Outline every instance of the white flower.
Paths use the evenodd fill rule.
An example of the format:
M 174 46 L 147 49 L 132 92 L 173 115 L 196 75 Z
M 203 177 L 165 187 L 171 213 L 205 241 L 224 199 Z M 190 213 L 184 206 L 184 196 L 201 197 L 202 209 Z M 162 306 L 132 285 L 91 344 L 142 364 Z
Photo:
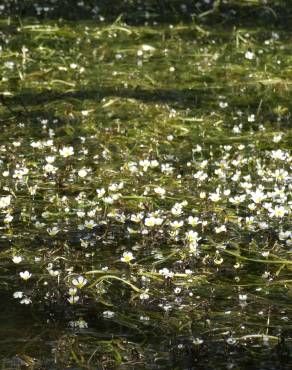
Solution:
M 285 208 L 282 206 L 275 206 L 275 208 L 273 209 L 269 209 L 270 214 L 269 215 L 270 217 L 283 218 L 287 212 Z
M 164 268 L 159 270 L 159 274 L 165 276 L 165 278 L 172 278 L 174 275 L 173 271 L 172 273 L 168 268 Z
M 245 54 L 245 58 L 249 60 L 253 60 L 255 55 L 254 54 L 252 51 L 247 51 Z
M 21 299 L 23 296 L 23 292 L 19 291 L 17 291 L 13 293 L 13 297 L 16 299 Z
M 81 319 L 80 319 L 76 321 L 70 321 L 69 324 L 70 327 L 75 328 L 83 329 L 88 328 L 88 324 L 85 320 Z
M 193 341 L 193 344 L 197 346 L 203 343 L 204 341 L 203 340 L 199 338 L 195 338 Z
M 201 222 L 198 217 L 189 216 L 188 219 L 188 224 L 192 226 L 193 227 L 197 226 L 200 222 L 201 224 Z
M 33 275 L 28 271 L 23 271 L 25 272 L 20 272 L 19 274 L 22 279 L 26 281 L 27 280 Z
M 236 125 L 235 125 L 232 130 L 233 133 L 237 134 L 241 133 L 241 127 Z
M 72 146 L 66 147 L 65 145 L 63 148 L 59 150 L 60 155 L 65 158 L 66 158 L 73 155 L 74 154 L 74 150 Z
M 220 192 L 215 192 L 217 193 L 210 193 L 209 198 L 212 202 L 218 202 L 221 198 L 220 194 L 218 193 Z
M 103 188 L 99 189 L 96 189 L 97 195 L 98 198 L 102 198 L 105 194 L 105 189 Z
M 182 205 L 179 203 L 177 203 L 172 207 L 171 212 L 174 216 L 179 216 L 181 215 L 183 211 L 182 209 Z
M 246 197 L 246 196 L 244 193 L 243 195 L 239 195 L 232 197 L 229 198 L 229 200 L 232 204 L 239 205 L 240 203 L 244 202 L 244 201 Z
M 156 187 L 155 189 L 154 187 L 154 192 L 162 197 L 164 197 L 164 196 L 166 192 L 164 188 L 160 187 Z
M 58 168 L 49 163 L 48 163 L 43 167 L 46 174 L 47 173 L 52 173 L 52 174 L 56 173 L 57 169 Z
M 277 143 L 281 141 L 283 134 L 281 133 L 277 135 L 274 135 L 273 140 L 274 143 Z
M 4 221 L 3 219 L 4 223 L 8 224 L 12 222 L 13 218 L 13 216 L 9 214 L 7 214 L 4 219 Z
M 82 178 L 85 178 L 86 177 L 88 173 L 87 169 L 83 168 L 78 171 L 78 176 Z
M 27 298 L 23 298 L 20 302 L 20 304 L 24 304 L 27 305 L 32 303 L 31 299 L 30 299 L 26 297 Z
M 71 296 L 75 296 L 77 293 L 77 288 L 73 287 L 75 288 L 70 288 L 69 291 L 69 295 Z
M 182 220 L 180 221 L 176 221 L 170 222 L 170 227 L 176 230 L 182 227 L 184 223 Z
M 11 199 L 11 195 L 7 195 L 9 196 L 0 197 L 0 209 L 5 208 L 6 208 L 10 205 Z
M 149 227 L 153 227 L 157 225 L 161 225 L 163 223 L 163 219 L 162 218 L 154 217 L 147 217 L 149 218 L 145 218 L 145 226 Z
M 54 270 L 50 269 L 49 272 L 50 275 L 54 277 L 58 276 L 60 273 L 60 271 L 58 270 Z
M 149 299 L 149 297 L 148 290 L 150 289 L 146 289 L 145 291 L 140 294 L 140 298 L 141 300 L 145 300 Z
M 285 161 L 287 156 L 287 154 L 283 151 L 279 149 L 277 150 L 275 150 L 271 151 L 271 157 L 276 160 L 280 160 Z
M 228 103 L 226 102 L 221 101 L 220 103 L 219 101 L 219 104 L 220 108 L 224 108 L 228 107 Z
M 97 225 L 93 220 L 89 220 L 89 221 L 86 220 L 84 224 L 85 227 L 91 230 Z
M 226 227 L 227 226 L 223 225 L 219 227 L 215 227 L 215 231 L 217 234 L 222 232 L 226 232 L 227 230 L 226 231 Z
M 107 310 L 108 311 L 104 311 L 103 314 L 104 317 L 109 319 L 114 317 L 115 315 L 115 313 L 113 311 Z
M 260 254 L 264 257 L 268 257 L 270 252 L 268 251 L 264 251 Z
M 130 263 L 134 258 L 135 260 L 135 258 L 132 253 L 133 252 L 126 252 L 128 251 L 124 252 L 122 258 L 121 256 L 121 261 L 126 263 Z
M 198 245 L 196 241 L 195 242 L 191 242 L 188 244 L 189 252 L 192 255 L 193 254 L 197 255 L 198 251 L 197 252 Z
M 245 294 L 239 294 L 239 300 L 242 301 L 246 301 L 247 299 L 247 295 Z
M 202 238 L 198 237 L 198 233 L 192 230 L 191 230 L 187 232 L 186 231 L 185 237 L 187 242 L 191 244 L 194 244 Z
M 70 304 L 74 304 L 78 302 L 79 298 L 79 296 L 75 295 L 76 296 L 71 296 L 67 299 Z
M 86 285 L 88 281 L 83 276 L 79 276 L 78 278 L 72 280 L 72 284 L 78 288 L 81 289 Z
M 20 263 L 22 261 L 22 257 L 20 256 L 14 256 L 12 259 L 12 261 L 16 264 Z
M 46 162 L 50 164 L 51 164 L 55 161 L 55 157 L 53 156 L 49 156 L 45 157 Z
M 221 257 L 220 259 L 220 256 L 217 256 L 214 260 L 215 265 L 221 265 L 223 262 L 223 258 Z
M 113 197 L 109 196 L 108 196 L 103 199 L 104 203 L 109 204 L 113 204 L 114 200 Z
M 141 46 L 141 50 L 147 52 L 154 52 L 156 50 L 155 47 L 154 47 L 150 45 L 144 44 Z
M 236 339 L 232 338 L 232 337 L 228 338 L 226 341 L 229 345 L 233 345 L 236 344 Z
M 266 195 L 260 190 L 258 189 L 254 192 L 250 192 L 250 195 L 254 203 L 257 204 L 261 203 L 266 197 Z
M 50 236 L 56 236 L 60 230 L 55 226 L 52 228 L 48 228 L 47 231 Z

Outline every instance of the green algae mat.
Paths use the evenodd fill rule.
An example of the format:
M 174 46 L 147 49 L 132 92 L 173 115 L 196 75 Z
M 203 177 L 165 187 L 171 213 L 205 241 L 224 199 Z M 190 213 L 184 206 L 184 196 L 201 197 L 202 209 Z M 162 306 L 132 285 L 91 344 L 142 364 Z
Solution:
M 251 1 L 152 1 L 53 1 L 19 1 L 2 0 L 0 6 L 0 369 L 9 369 L 184 370 L 259 369 L 266 370 L 291 369 L 292 357 L 292 211 L 292 5 L 290 1 L 255 0 Z

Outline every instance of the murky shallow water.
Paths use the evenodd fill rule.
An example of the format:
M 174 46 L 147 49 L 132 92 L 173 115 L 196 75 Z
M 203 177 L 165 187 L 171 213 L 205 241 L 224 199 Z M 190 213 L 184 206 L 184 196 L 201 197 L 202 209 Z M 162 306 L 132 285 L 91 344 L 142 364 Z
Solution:
M 175 1 L 172 7 L 149 1 L 135 8 L 127 2 L 114 6 L 111 13 L 100 4 L 100 11 L 94 10 L 94 4 L 81 4 L 74 10 L 51 3 L 48 9 L 26 6 L 20 10 L 10 9 L 7 0 L 1 16 L 0 195 L 0 356 L 2 369 L 112 369 L 289 369 L 291 361 L 291 244 L 291 100 L 290 77 L 291 46 L 289 28 L 290 6 L 269 8 L 261 3 L 244 6 L 235 1 L 209 13 L 207 5 L 196 6 L 191 2 Z M 116 19 L 122 10 L 125 18 Z

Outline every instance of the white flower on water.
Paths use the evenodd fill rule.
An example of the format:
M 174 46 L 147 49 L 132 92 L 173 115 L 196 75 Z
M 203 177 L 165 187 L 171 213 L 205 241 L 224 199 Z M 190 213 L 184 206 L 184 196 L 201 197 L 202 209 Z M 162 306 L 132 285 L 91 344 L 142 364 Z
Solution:
M 168 268 L 164 268 L 159 270 L 159 274 L 165 277 L 166 278 L 172 278 L 174 275 L 173 271 L 172 273 Z
M 75 296 L 77 293 L 77 288 L 73 287 L 75 288 L 70 288 L 69 291 L 69 295 L 71 296 Z
M 103 314 L 104 317 L 109 319 L 114 317 L 115 315 L 115 313 L 113 311 L 107 310 L 108 311 L 104 311 Z
M 20 272 L 19 274 L 22 279 L 26 281 L 27 280 L 33 275 L 28 271 L 23 271 L 25 272 Z
M 160 187 L 156 187 L 155 189 L 154 187 L 154 192 L 162 197 L 164 197 L 166 192 L 164 188 Z
M 142 300 L 146 300 L 150 298 L 148 297 L 150 297 L 148 293 L 149 289 L 146 289 L 145 291 L 140 294 L 140 299 Z
M 154 217 L 153 216 L 145 218 L 145 226 L 149 227 L 153 227 L 157 225 L 161 225 L 163 223 L 163 219 L 158 217 Z
M 79 298 L 79 296 L 71 296 L 67 299 L 70 304 L 74 304 L 78 302 Z
M 121 261 L 126 263 L 130 263 L 134 258 L 135 260 L 135 258 L 132 253 L 133 252 L 130 252 L 126 251 L 125 253 L 124 251 L 122 258 L 121 256 Z
M 11 195 L 7 195 L 9 196 L 0 197 L 0 209 L 6 208 L 10 205 L 11 201 Z
M 187 232 L 186 231 L 185 237 L 187 242 L 191 244 L 196 244 L 201 238 L 199 237 L 197 232 L 192 230 L 191 230 Z
M 47 228 L 47 231 L 50 236 L 56 236 L 60 230 L 55 226 L 51 228 Z
M 280 133 L 276 135 L 274 135 L 273 140 L 274 143 L 277 143 L 281 141 L 283 136 L 283 135 L 284 134 Z
M 258 204 L 262 202 L 265 198 L 266 200 L 266 195 L 259 189 L 258 189 L 254 192 L 250 192 L 250 195 L 254 203 Z
M 59 150 L 60 155 L 65 158 L 66 158 L 73 155 L 74 154 L 74 150 L 72 146 L 64 146 L 63 148 Z
M 155 47 L 152 46 L 147 44 L 143 44 L 140 49 L 145 52 L 154 52 L 156 50 Z
M 56 173 L 57 169 L 58 168 L 49 163 L 47 163 L 43 168 L 46 174 L 47 173 L 52 173 L 52 174 Z
M 69 326 L 72 328 L 76 328 L 83 329 L 88 328 L 88 324 L 85 320 L 81 319 L 80 319 L 76 321 L 71 321 L 69 322 Z
M 276 218 L 283 218 L 287 212 L 287 210 L 282 206 L 275 206 L 274 210 L 273 208 L 269 209 L 269 214 L 270 212 L 269 216 L 273 218 L 275 217 Z
M 217 190 L 216 193 L 210 193 L 209 198 L 212 202 L 218 202 L 221 198 L 220 194 Z
M 97 224 L 93 221 L 95 220 L 86 220 L 84 224 L 84 225 L 86 228 L 92 230 Z
M 24 304 L 27 305 L 32 303 L 31 299 L 30 299 L 26 297 L 24 298 L 20 301 L 20 304 Z
M 49 272 L 50 275 L 54 277 L 58 276 L 60 273 L 60 271 L 58 270 L 54 270 L 50 269 Z
M 221 225 L 223 226 L 215 227 L 215 233 L 218 234 L 224 232 L 228 231 L 227 230 L 225 225 Z
M 23 292 L 19 291 L 17 291 L 13 293 L 13 297 L 16 299 L 20 299 L 23 298 Z
M 174 221 L 169 223 L 169 224 L 171 228 L 176 230 L 180 228 L 184 225 L 184 221 L 180 220 L 182 221 L 175 221 L 177 220 Z
M 22 261 L 22 257 L 20 256 L 14 256 L 12 259 L 13 263 L 18 264 Z
M 239 294 L 239 300 L 242 301 L 246 301 L 247 299 L 247 295 L 245 294 Z
M 13 216 L 9 214 L 7 214 L 4 219 L 4 221 L 3 219 L 4 223 L 8 224 L 12 222 L 13 218 Z
M 46 156 L 45 159 L 47 163 L 51 164 L 55 161 L 55 157 L 53 156 Z
M 78 278 L 73 279 L 72 282 L 73 285 L 80 289 L 82 289 L 87 283 L 88 282 L 87 279 L 82 276 L 78 276 Z
M 199 338 L 195 338 L 193 341 L 193 344 L 197 346 L 203 343 L 203 340 Z
M 253 60 L 255 56 L 253 52 L 248 50 L 245 54 L 245 58 L 249 60 Z
M 236 339 L 231 337 L 226 340 L 226 341 L 229 345 L 233 345 L 236 344 Z
M 88 170 L 84 168 L 80 169 L 78 172 L 78 176 L 82 178 L 85 178 L 87 176 L 88 172 Z
M 201 224 L 201 222 L 198 217 L 189 216 L 188 219 L 188 224 L 192 226 L 193 227 L 197 226 L 200 222 Z

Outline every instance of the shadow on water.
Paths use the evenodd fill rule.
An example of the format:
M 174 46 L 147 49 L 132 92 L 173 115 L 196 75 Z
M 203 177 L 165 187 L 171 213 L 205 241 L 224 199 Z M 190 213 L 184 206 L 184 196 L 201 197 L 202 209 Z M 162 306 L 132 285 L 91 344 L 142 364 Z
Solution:
M 99 88 L 69 92 L 46 91 L 39 93 L 24 91 L 12 98 L 5 98 L 5 101 L 9 104 L 14 104 L 21 103 L 26 106 L 32 106 L 49 103 L 54 101 L 75 99 L 84 100 L 90 99 L 99 102 L 105 98 L 112 97 L 116 97 L 139 100 L 146 103 L 175 103 L 175 105 L 181 108 L 187 108 L 191 106 L 196 106 L 201 105 L 203 101 L 212 99 L 212 89 L 196 89 L 192 88 L 188 89 L 158 89 L 148 90 L 143 88 L 129 89 L 118 87 L 101 87 Z M 219 87 L 216 92 L 220 91 Z

